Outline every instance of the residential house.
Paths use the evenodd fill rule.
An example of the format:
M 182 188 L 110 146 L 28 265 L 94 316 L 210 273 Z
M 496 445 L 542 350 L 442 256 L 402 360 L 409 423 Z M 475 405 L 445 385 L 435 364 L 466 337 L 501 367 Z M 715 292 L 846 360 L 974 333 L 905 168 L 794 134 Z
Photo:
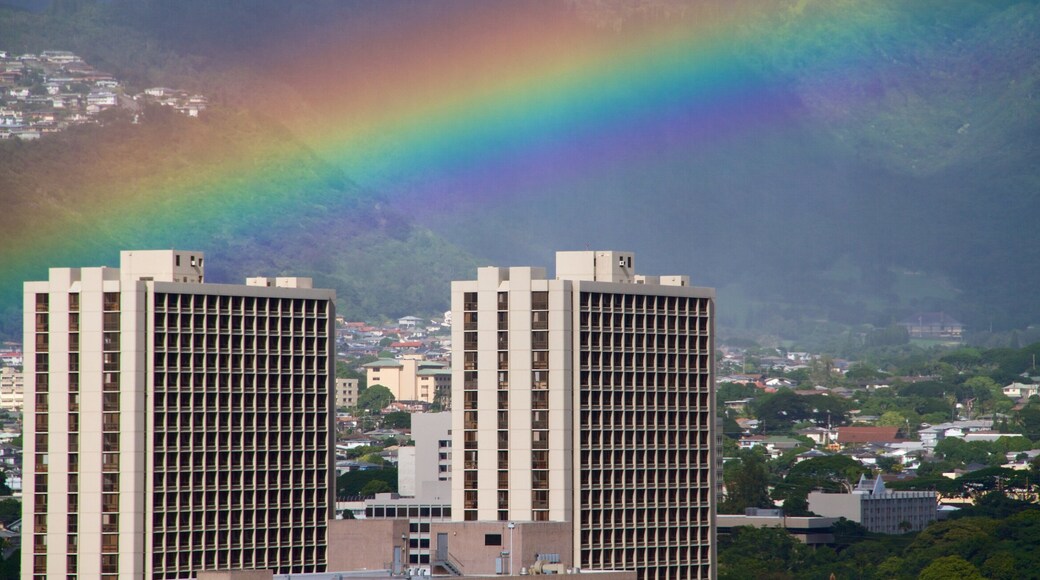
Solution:
M 1016 400 L 1024 398 L 1028 398 L 1035 395 L 1040 395 L 1040 385 L 1036 384 L 1028 384 L 1016 382 L 1013 382 L 1003 388 L 1003 394 L 1008 397 Z
M 837 433 L 836 442 L 842 446 L 858 444 L 882 443 L 890 443 L 900 441 L 897 435 L 899 427 L 887 427 L 843 426 L 836 429 Z
M 930 313 L 918 313 L 897 324 L 906 328 L 910 338 L 956 341 L 961 341 L 964 327 L 961 323 L 949 315 L 942 312 L 932 312 Z
M 987 431 L 992 430 L 993 424 L 993 420 L 981 420 L 957 421 L 928 426 L 923 428 L 918 431 L 918 437 L 926 449 L 933 449 L 938 442 L 947 437 L 952 437 L 963 438 L 966 433 L 978 431 Z

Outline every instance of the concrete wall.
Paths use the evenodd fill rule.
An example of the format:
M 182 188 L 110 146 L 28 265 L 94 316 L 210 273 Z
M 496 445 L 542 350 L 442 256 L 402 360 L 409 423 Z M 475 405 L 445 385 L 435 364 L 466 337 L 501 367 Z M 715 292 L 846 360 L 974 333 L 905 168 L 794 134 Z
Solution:
M 328 571 L 377 570 L 388 569 L 393 560 L 393 547 L 402 545 L 401 536 L 409 534 L 409 522 L 405 519 L 385 520 L 334 520 L 329 522 L 329 546 Z
M 269 570 L 227 570 L 225 571 L 203 571 L 198 573 L 197 580 L 271 580 L 274 574 Z
M 457 562 L 465 575 L 491 575 L 496 573 L 496 559 L 502 556 L 502 552 L 507 552 L 505 559 L 509 560 L 510 542 L 510 532 L 506 522 L 458 522 L 434 523 L 431 527 L 432 551 L 435 555 L 437 551 L 438 534 L 446 534 L 449 553 L 453 561 Z M 513 573 L 518 574 L 522 568 L 528 568 L 535 563 L 537 553 L 554 553 L 560 555 L 560 563 L 567 567 L 574 567 L 573 558 L 571 524 L 563 522 L 520 522 L 512 529 Z M 488 535 L 501 535 L 501 545 L 486 545 Z

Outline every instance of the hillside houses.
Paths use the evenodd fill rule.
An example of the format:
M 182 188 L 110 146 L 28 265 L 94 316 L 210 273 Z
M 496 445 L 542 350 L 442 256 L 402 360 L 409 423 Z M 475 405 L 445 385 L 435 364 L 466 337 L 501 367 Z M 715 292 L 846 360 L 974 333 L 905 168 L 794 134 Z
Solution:
M 204 96 L 174 89 L 149 89 L 132 97 L 121 82 L 110 74 L 97 70 L 71 51 L 47 50 L 38 54 L 12 55 L 5 51 L 0 51 L 0 139 L 33 140 L 50 133 L 60 132 L 73 126 L 98 122 L 101 114 L 110 109 L 139 110 L 141 104 L 152 103 L 171 107 L 188 117 L 196 117 L 208 107 L 208 99 Z

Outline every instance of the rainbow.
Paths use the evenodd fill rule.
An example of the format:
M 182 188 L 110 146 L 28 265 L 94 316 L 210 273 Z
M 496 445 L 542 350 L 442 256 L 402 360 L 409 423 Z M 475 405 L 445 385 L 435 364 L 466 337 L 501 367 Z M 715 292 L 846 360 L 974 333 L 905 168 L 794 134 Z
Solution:
M 43 277 L 48 266 L 89 265 L 113 261 L 119 248 L 189 246 L 205 250 L 217 240 L 208 225 L 233 222 L 245 214 L 258 225 L 293 212 L 304 201 L 334 211 L 368 194 L 420 208 L 457 202 L 496 203 L 507 198 L 535 197 L 604 172 L 654 164 L 689 149 L 773 126 L 789 96 L 791 80 L 755 71 L 755 63 L 781 57 L 817 71 L 817 83 L 848 83 L 858 55 L 816 30 L 814 23 L 838 21 L 849 30 L 884 28 L 881 16 L 844 21 L 841 14 L 819 6 L 812 17 L 799 14 L 813 6 L 804 0 L 792 6 L 733 3 L 731 7 L 636 16 L 615 29 L 597 27 L 576 17 L 569 4 L 496 3 L 405 19 L 395 26 L 389 14 L 379 26 L 344 30 L 339 26 L 279 40 L 263 70 L 305 93 L 306 108 L 282 111 L 283 103 L 259 104 L 309 146 L 288 151 L 266 142 L 248 150 L 223 152 L 201 170 L 147 175 L 129 183 L 92 183 L 82 205 L 53 208 L 21 203 L 5 219 L 0 268 L 6 274 L 0 303 L 16 303 L 21 280 Z M 274 195 L 263 186 L 304 158 L 319 159 L 344 173 L 358 185 L 339 199 L 309 199 L 302 183 L 299 195 Z M 750 36 L 748 23 L 774 19 L 778 24 L 768 36 Z M 760 23 L 754 30 L 772 30 Z

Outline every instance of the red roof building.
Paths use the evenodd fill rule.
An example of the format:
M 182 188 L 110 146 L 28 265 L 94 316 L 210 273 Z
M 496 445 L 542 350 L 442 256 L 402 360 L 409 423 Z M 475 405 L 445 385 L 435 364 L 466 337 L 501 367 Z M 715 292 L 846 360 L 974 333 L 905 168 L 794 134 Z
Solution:
M 888 443 L 900 441 L 897 435 L 899 427 L 837 427 L 837 442 L 842 445 L 851 444 L 874 443 Z

